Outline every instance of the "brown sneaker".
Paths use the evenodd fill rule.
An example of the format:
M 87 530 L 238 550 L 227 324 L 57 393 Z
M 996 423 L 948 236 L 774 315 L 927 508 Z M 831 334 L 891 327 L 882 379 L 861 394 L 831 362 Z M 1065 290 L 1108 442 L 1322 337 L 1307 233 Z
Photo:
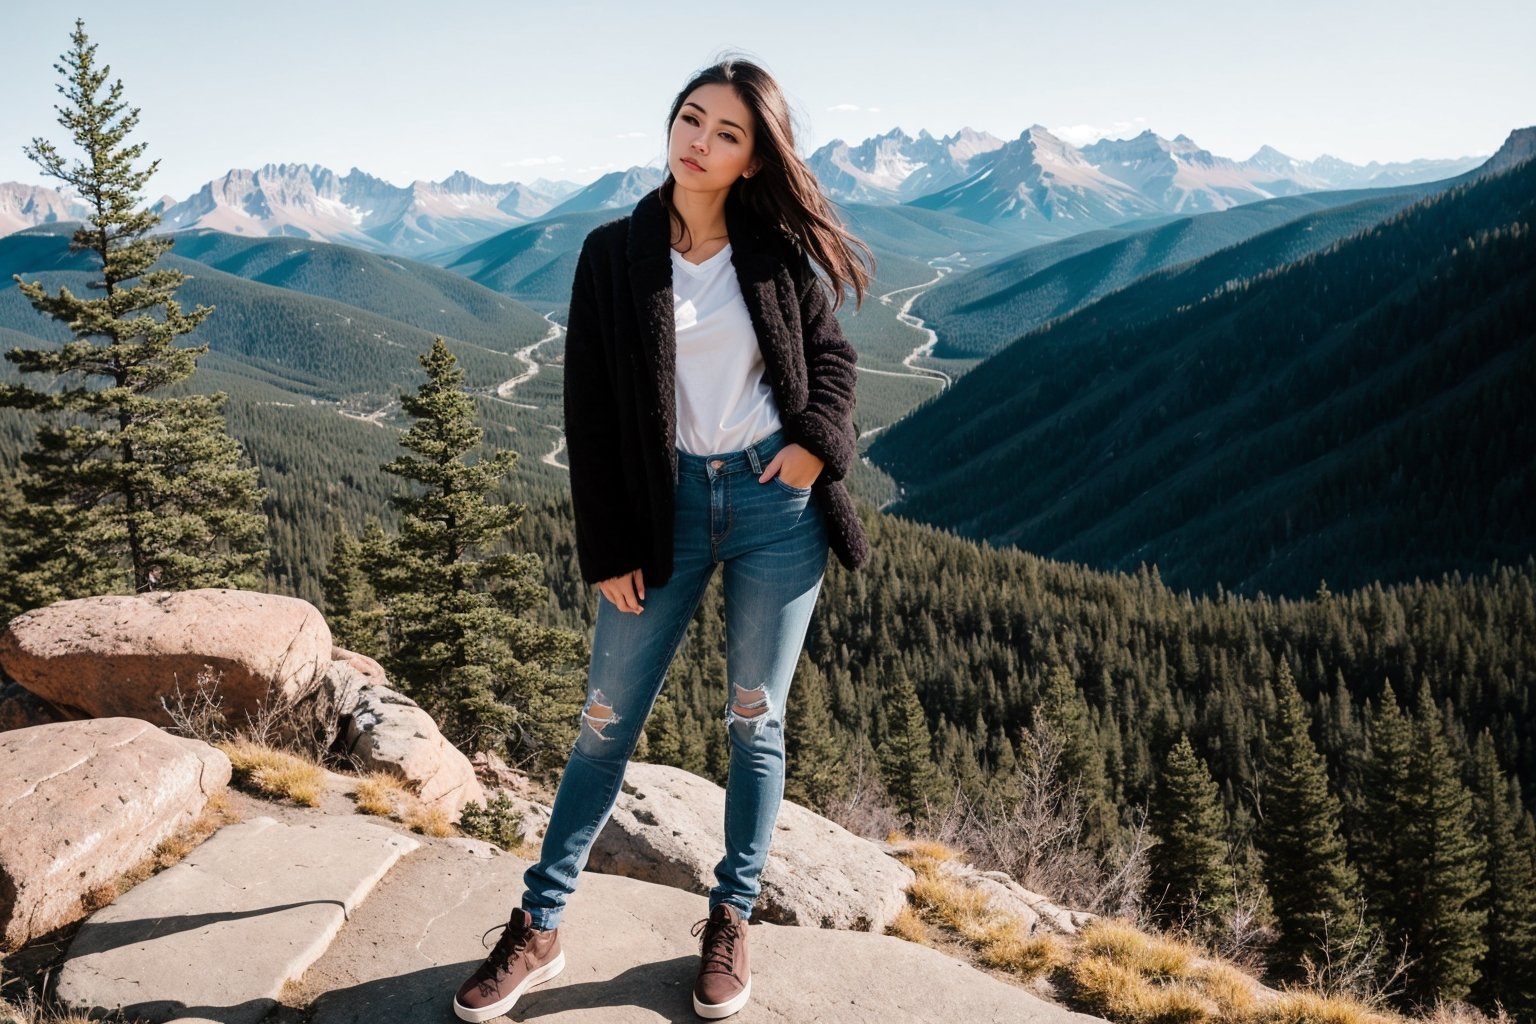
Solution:
M 751 988 L 751 977 L 748 963 L 747 924 L 733 906 L 721 903 L 714 908 L 709 917 L 696 923 L 691 934 L 701 936 L 701 964 L 692 995 L 695 1012 L 707 1019 L 724 1018 L 740 1010 L 749 1000 Z
M 453 1009 L 459 1020 L 481 1022 L 506 1014 L 525 991 L 558 975 L 565 965 L 558 938 L 558 929 L 543 931 L 532 929 L 529 912 L 519 908 L 512 912 L 511 919 L 488 957 L 463 984 L 455 995 Z

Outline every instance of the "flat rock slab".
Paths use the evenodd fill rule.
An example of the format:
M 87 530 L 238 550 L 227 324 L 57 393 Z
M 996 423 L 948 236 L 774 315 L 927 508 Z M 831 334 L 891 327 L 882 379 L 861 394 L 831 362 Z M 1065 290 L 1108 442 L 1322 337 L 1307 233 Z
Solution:
M 905 889 L 915 880 L 911 870 L 877 846 L 808 809 L 787 800 L 781 805 L 754 915 L 761 921 L 825 928 L 882 932 L 906 904 Z M 675 767 L 631 762 L 626 769 L 624 785 L 611 817 L 594 843 L 587 866 L 590 870 L 630 877 L 707 895 L 716 882 L 713 869 L 724 854 L 723 823 L 726 791 L 712 782 Z
M 90 918 L 77 933 L 60 972 L 57 995 L 68 1008 L 88 1013 L 121 1009 L 129 1016 L 153 1020 L 204 1018 L 230 1024 L 260 1021 L 272 1010 L 286 982 L 299 977 L 323 953 L 347 919 L 397 860 L 420 844 L 398 831 L 357 819 L 317 816 L 310 825 L 287 825 L 270 818 L 258 818 L 222 829 L 180 863 L 148 880 Z
M 0 733 L 0 931 L 0 946 L 15 946 L 86 915 L 81 898 L 149 856 L 159 842 L 200 815 L 210 797 L 224 789 L 232 774 L 227 755 L 199 741 L 173 736 L 148 723 L 130 718 L 112 718 L 42 725 Z
M 481 935 L 504 922 L 523 890 L 524 861 L 477 844 L 430 842 L 391 872 L 303 981 L 303 994 L 312 1000 L 309 1024 L 450 1024 L 452 992 L 484 957 L 496 934 Z M 749 934 L 754 976 L 752 1002 L 731 1021 L 929 1024 L 936 1020 L 1054 1024 L 1099 1024 L 1097 1019 L 1067 1011 L 929 948 L 881 935 L 754 923 Z M 587 873 L 568 908 L 560 934 L 568 965 L 559 977 L 523 996 L 510 1019 L 573 1023 L 697 1021 L 690 1001 L 699 948 L 689 928 L 706 913 L 706 898 L 625 877 Z

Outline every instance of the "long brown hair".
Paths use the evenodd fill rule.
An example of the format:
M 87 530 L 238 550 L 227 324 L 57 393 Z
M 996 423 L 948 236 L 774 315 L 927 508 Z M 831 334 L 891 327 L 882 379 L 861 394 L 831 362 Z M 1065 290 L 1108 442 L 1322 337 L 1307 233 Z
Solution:
M 677 95 L 669 113 L 666 130 L 669 134 L 684 102 L 695 89 L 708 84 L 729 84 L 754 116 L 754 155 L 760 166 L 752 176 L 739 178 L 731 187 L 731 196 L 762 220 L 787 232 L 825 274 L 832 293 L 834 309 L 843 303 L 845 289 L 853 288 L 858 309 L 868 288 L 875 262 L 871 250 L 845 228 L 812 172 L 796 151 L 789 108 L 779 84 L 767 70 L 753 62 L 734 55 L 726 56 L 696 74 Z M 669 166 L 658 192 L 665 210 L 680 222 L 671 198 L 675 182 Z

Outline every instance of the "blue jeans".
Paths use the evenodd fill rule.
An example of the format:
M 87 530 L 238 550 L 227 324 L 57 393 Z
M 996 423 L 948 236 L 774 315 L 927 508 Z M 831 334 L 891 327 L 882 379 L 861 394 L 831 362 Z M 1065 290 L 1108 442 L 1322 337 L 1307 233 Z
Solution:
M 824 523 L 808 489 L 793 488 L 776 478 L 759 484 L 760 471 L 785 444 L 780 431 L 737 452 L 707 456 L 678 452 L 673 575 L 663 587 L 646 583 L 642 614 L 624 613 L 600 596 L 581 728 L 560 782 L 538 862 L 527 870 L 522 904 L 539 930 L 557 927 L 568 895 L 616 801 L 625 769 L 671 663 L 717 564 L 723 564 L 729 692 L 724 719 L 731 747 L 724 820 L 725 855 L 717 866 L 708 905 L 730 902 L 746 919 L 752 912 L 782 796 L 784 773 L 783 717 L 793 672 L 823 577 L 828 550 Z

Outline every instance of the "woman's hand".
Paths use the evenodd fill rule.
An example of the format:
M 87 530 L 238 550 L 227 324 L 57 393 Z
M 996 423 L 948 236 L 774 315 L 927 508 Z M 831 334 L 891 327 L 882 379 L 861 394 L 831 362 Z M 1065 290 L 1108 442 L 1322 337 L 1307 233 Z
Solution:
M 642 603 L 645 596 L 643 573 L 639 568 L 628 573 L 599 582 L 595 585 L 602 595 L 620 611 L 640 614 L 643 610 Z
M 759 483 L 767 483 L 777 475 L 786 485 L 803 489 L 812 487 L 824 467 L 823 460 L 798 444 L 790 443 L 780 450 L 765 468 L 759 479 Z

